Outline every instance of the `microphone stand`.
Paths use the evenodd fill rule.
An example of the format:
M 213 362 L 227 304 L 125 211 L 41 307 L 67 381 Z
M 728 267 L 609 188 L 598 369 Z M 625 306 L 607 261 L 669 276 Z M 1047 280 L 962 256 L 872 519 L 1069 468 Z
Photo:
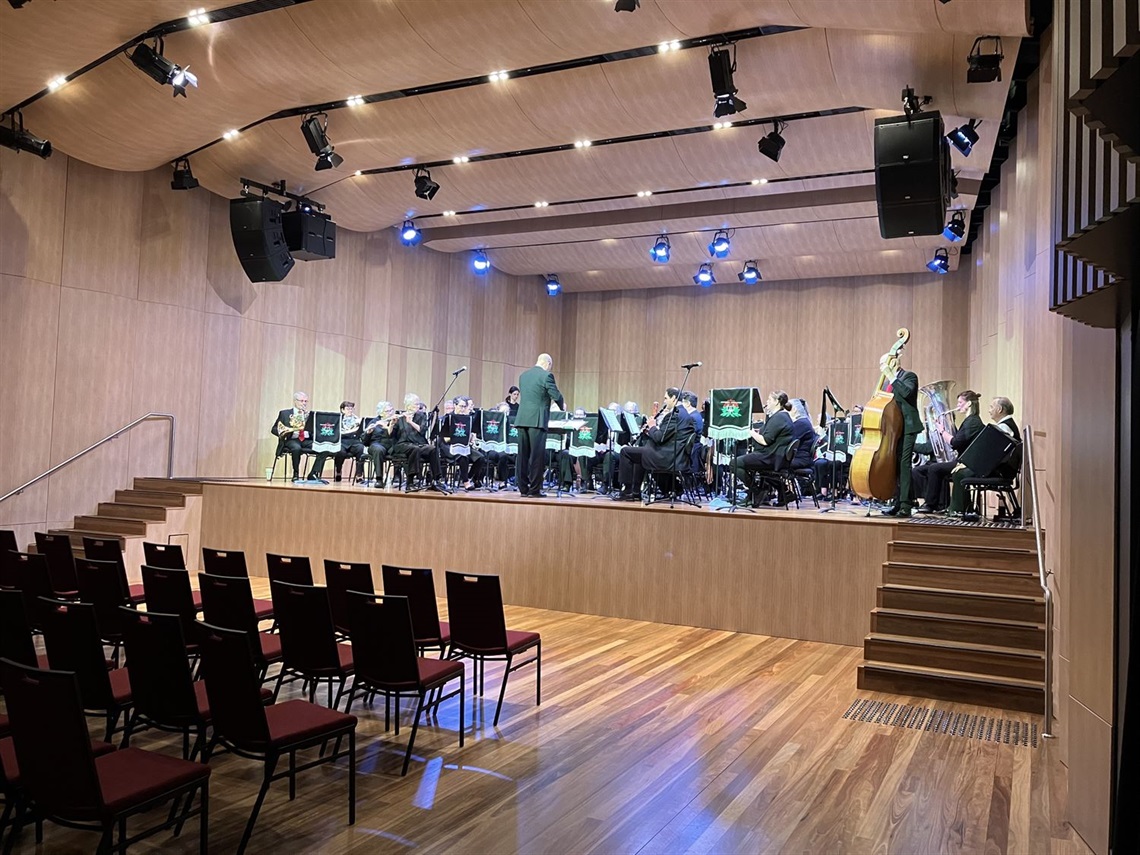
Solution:
M 447 386 L 444 392 L 438 400 L 432 411 L 427 425 L 425 429 L 425 436 L 430 437 L 433 429 L 439 419 L 439 414 L 440 408 L 457 379 L 463 370 L 452 373 L 452 380 Z
M 836 510 L 836 505 L 838 489 L 837 476 L 837 459 L 834 447 L 830 449 L 831 457 L 831 484 L 830 507 L 821 509 L 821 513 Z M 825 404 L 829 400 L 833 409 L 833 423 L 840 421 L 846 421 L 849 412 L 842 407 L 831 392 L 829 387 L 825 386 L 823 392 Z M 851 462 L 851 456 L 849 452 L 850 444 L 850 436 L 849 433 L 846 454 L 849 467 Z M 832 429 L 828 431 L 834 436 L 836 430 Z M 823 420 L 823 410 L 821 406 L 821 424 Z M 833 446 L 833 442 L 828 442 L 829 446 Z

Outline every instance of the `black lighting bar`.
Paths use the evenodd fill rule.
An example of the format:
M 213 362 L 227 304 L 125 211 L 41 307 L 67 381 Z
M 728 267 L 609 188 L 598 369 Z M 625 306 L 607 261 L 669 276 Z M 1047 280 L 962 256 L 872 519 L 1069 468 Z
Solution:
M 186 15 L 157 25 L 149 30 L 136 36 L 74 72 L 66 75 L 66 80 L 70 82 L 139 44 L 199 26 L 190 23 Z M 311 0 L 252 0 L 224 8 L 209 10 L 209 24 L 233 20 L 309 2 Z M 4 112 L 6 113 L 21 109 L 37 101 L 53 90 L 45 88 Z
M 239 180 L 243 187 L 242 195 L 246 195 L 249 188 L 255 188 L 259 190 L 265 195 L 274 195 L 295 202 L 299 208 L 307 208 L 323 213 L 326 206 L 305 196 L 288 192 L 284 180 L 268 185 L 241 176 Z

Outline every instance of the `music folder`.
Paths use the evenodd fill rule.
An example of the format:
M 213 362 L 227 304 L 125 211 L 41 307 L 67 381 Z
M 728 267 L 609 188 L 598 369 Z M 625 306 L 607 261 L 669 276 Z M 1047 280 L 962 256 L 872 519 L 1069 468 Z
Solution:
M 974 477 L 985 478 L 991 477 L 999 466 L 1010 458 L 1019 445 L 1018 441 L 1004 431 L 992 424 L 987 424 L 961 455 L 959 461 L 973 472 Z

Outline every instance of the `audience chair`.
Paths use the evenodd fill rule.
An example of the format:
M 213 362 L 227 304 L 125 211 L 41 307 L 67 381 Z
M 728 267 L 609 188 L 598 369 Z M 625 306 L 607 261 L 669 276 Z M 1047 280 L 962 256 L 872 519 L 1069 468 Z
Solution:
M 244 552 L 228 550 L 219 550 L 203 547 L 203 568 L 206 573 L 216 576 L 239 578 L 249 578 Z M 274 616 L 272 602 L 268 600 L 255 599 L 254 603 L 257 620 L 272 620 Z
M 38 631 L 41 627 L 41 607 L 40 598 L 54 599 L 55 594 L 46 557 L 37 553 L 14 553 L 10 559 L 14 566 L 16 580 L 23 598 L 26 618 L 33 631 Z
M 8 659 L 29 667 L 48 668 L 47 655 L 37 654 L 31 630 L 26 614 L 25 601 L 21 592 L 13 590 L 0 590 L 0 658 Z
M 328 591 L 325 587 L 292 585 L 287 583 L 271 582 L 271 589 L 278 623 L 282 649 L 282 663 L 273 697 L 277 698 L 287 675 L 302 679 L 309 684 L 309 701 L 314 702 L 319 683 L 328 682 L 328 704 L 333 710 L 337 708 L 345 690 L 347 678 L 353 674 L 353 660 L 350 646 L 337 642 L 330 608 Z M 333 682 L 340 683 L 334 700 Z
M 353 698 L 357 692 L 385 695 L 385 731 L 389 728 L 391 699 L 396 700 L 396 735 L 399 731 L 400 698 L 417 697 L 417 705 L 401 774 L 407 774 L 420 719 L 425 710 L 425 700 L 429 694 L 458 678 L 459 688 L 430 702 L 437 712 L 440 702 L 459 695 L 459 745 L 464 746 L 464 711 L 465 677 L 463 664 L 455 661 L 423 658 L 417 655 L 411 612 L 407 597 L 352 592 L 348 596 L 355 675 L 346 704 L 346 713 L 350 710 Z
M 81 558 L 76 560 L 76 569 L 80 601 L 94 606 L 99 635 L 104 643 L 113 646 L 112 660 L 117 668 L 119 662 L 119 650 L 122 643 L 122 618 L 120 607 L 128 605 L 121 583 L 117 567 L 112 562 L 98 561 Z
M 109 669 L 99 634 L 94 606 L 89 604 L 47 599 L 42 601 L 44 639 L 48 657 L 54 670 L 72 672 L 76 675 L 84 712 L 103 715 L 106 721 L 105 741 L 110 742 L 114 734 L 122 729 L 119 725 L 120 717 L 129 712 L 132 702 L 131 687 L 127 670 L 121 668 Z
M 137 749 L 103 751 L 96 756 L 83 717 L 79 680 L 71 673 L 31 669 L 6 660 L 0 663 L 21 785 L 30 799 L 32 817 L 38 826 L 45 819 L 67 827 L 100 831 L 99 852 L 125 851 L 128 845 L 175 825 L 178 829 L 188 817 L 199 816 L 199 848 L 202 855 L 208 854 L 208 766 Z M 191 800 L 197 790 L 202 790 L 197 810 L 171 811 L 160 824 L 128 838 L 127 819 L 184 796 Z
M 202 651 L 203 669 L 213 724 L 213 734 L 205 752 L 207 762 L 218 746 L 241 757 L 263 761 L 263 780 L 238 848 L 238 855 L 244 852 L 271 782 L 286 776 L 289 780 L 289 799 L 295 798 L 297 772 L 347 756 L 349 825 L 355 824 L 356 717 L 300 700 L 265 706 L 261 701 L 259 684 L 245 633 L 199 623 L 196 627 L 196 637 Z M 296 763 L 296 751 L 325 744 L 330 739 L 337 739 L 337 749 L 299 767 Z M 276 773 L 278 761 L 288 756 L 288 770 Z M 340 738 L 348 736 L 347 753 L 339 750 Z
M 11 563 L 11 554 L 19 552 L 18 546 L 14 531 L 6 529 L 0 529 L 0 588 L 15 589 L 19 587 Z
M 116 564 L 118 568 L 121 582 L 128 600 L 132 604 L 139 604 L 145 602 L 145 594 L 142 584 L 130 584 L 127 576 L 124 559 L 123 550 L 118 540 L 99 538 L 83 537 L 84 558 L 101 561 L 110 561 Z
M 163 544 L 143 542 L 145 565 L 151 567 L 176 570 L 187 570 L 185 559 L 180 544 Z M 196 610 L 201 610 L 200 594 L 196 591 L 192 591 L 192 598 Z
M 438 605 L 435 592 L 433 571 L 429 568 L 410 568 L 384 564 L 381 569 L 384 594 L 407 597 L 411 612 L 413 631 L 417 648 L 422 653 L 428 648 L 439 648 L 441 659 L 451 638 L 449 623 L 439 620 Z
M 447 571 L 445 575 L 450 631 L 449 658 L 471 658 L 480 672 L 473 680 L 478 682 L 480 695 L 485 687 L 485 662 L 504 660 L 506 664 L 493 723 L 497 727 L 509 674 L 533 661 L 536 665 L 536 705 L 541 704 L 541 636 L 537 633 L 506 629 L 499 576 L 480 575 Z M 514 661 L 532 649 L 535 655 L 522 661 Z M 476 704 L 472 704 L 473 723 Z
M 351 591 L 372 594 L 375 590 L 370 565 L 366 563 L 342 562 L 325 559 L 324 564 L 325 580 L 334 626 L 337 632 L 346 637 L 350 631 L 347 605 L 347 592 Z
M 200 572 L 199 577 L 203 602 L 203 619 L 209 624 L 223 628 L 246 632 L 251 642 L 251 654 L 263 681 L 270 665 L 282 660 L 282 643 L 279 635 L 259 631 L 255 605 L 256 601 L 252 596 L 250 579 L 241 577 L 216 576 Z
M 176 569 L 159 568 L 143 565 L 141 571 L 146 599 L 146 611 L 152 612 L 177 615 L 181 620 L 184 638 L 187 642 L 187 653 L 194 656 L 197 652 L 193 641 L 192 629 L 199 607 L 195 605 L 191 591 L 188 571 Z
M 310 561 L 307 556 L 292 556 L 267 553 L 267 574 L 270 582 L 277 581 L 293 584 L 310 586 L 314 584 Z
M 78 588 L 76 579 L 74 559 L 71 540 L 68 536 L 34 532 L 37 553 L 46 556 L 53 590 L 55 596 L 62 599 L 75 599 L 78 595 Z

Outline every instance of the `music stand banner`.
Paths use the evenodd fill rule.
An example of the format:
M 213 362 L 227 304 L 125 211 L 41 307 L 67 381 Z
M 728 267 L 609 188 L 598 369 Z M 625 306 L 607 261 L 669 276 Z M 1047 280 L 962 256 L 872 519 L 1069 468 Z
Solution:
M 489 450 L 502 453 L 507 451 L 505 431 L 506 423 L 506 414 L 496 411 L 484 410 L 481 414 L 481 423 L 480 434 L 484 447 Z
M 753 390 L 750 386 L 739 388 L 715 389 L 710 391 L 711 408 L 708 434 L 712 440 L 747 440 L 750 436 L 752 420 Z
M 446 418 L 449 422 L 444 431 L 444 435 L 448 437 L 450 442 L 449 451 L 452 456 L 470 456 L 471 451 L 470 446 L 472 419 L 470 415 L 451 414 Z
M 314 415 L 314 433 L 312 447 L 315 452 L 337 453 L 341 451 L 341 416 L 340 412 L 316 411 Z
M 569 454 L 575 457 L 592 457 L 596 456 L 595 440 L 598 429 L 598 414 L 592 414 L 585 417 L 585 424 L 570 433 Z
M 517 455 L 518 451 L 519 431 L 514 417 L 508 415 L 506 423 L 507 425 L 507 443 L 506 450 L 508 454 Z

